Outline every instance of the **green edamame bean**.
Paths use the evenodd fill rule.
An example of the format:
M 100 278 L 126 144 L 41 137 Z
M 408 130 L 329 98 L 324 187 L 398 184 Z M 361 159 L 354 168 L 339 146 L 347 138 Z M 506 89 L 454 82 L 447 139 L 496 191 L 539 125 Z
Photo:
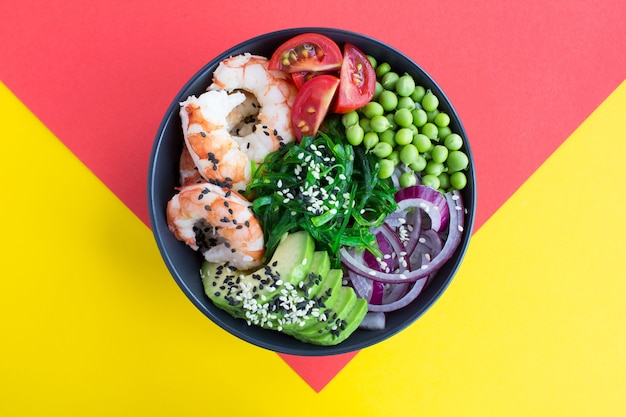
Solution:
M 379 165 L 378 178 L 383 179 L 390 178 L 393 174 L 395 169 L 395 165 L 394 162 L 388 159 L 381 159 L 379 163 Z
M 366 118 L 362 117 L 364 118 L 360 118 L 359 123 L 365 134 L 366 133 L 372 131 L 371 124 L 370 126 L 371 122 L 370 119 Z
M 382 159 L 383 158 L 387 158 L 393 151 L 393 147 L 389 143 L 383 142 L 379 142 L 373 147 L 372 151 L 375 155 Z
M 429 161 L 428 161 L 424 171 L 426 174 L 430 174 L 435 176 L 439 176 L 443 171 L 444 173 L 444 165 L 441 163 L 433 162 L 435 161 L 431 160 Z
M 394 121 L 399 125 L 397 126 L 405 127 L 405 128 L 413 124 L 413 118 L 412 114 L 410 110 L 405 108 L 400 108 L 395 112 L 394 117 Z
M 433 162 L 437 163 L 441 163 L 445 162 L 448 156 L 448 150 L 445 146 L 441 145 L 436 145 L 431 152 L 431 157 Z
M 426 186 L 428 186 L 435 189 L 439 189 L 440 187 L 440 182 L 438 176 L 433 175 L 431 174 L 427 174 L 422 177 L 422 184 Z
M 396 109 L 398 103 L 398 99 L 397 95 L 393 92 L 388 90 L 383 90 L 378 97 L 378 101 L 382 106 L 385 111 L 390 112 Z
M 388 119 L 383 115 L 378 115 L 370 119 L 370 126 L 373 131 L 378 133 L 382 133 L 383 132 L 391 127 L 391 125 Z
M 450 151 L 458 150 L 462 147 L 463 143 L 461 136 L 455 133 L 452 133 L 444 138 L 444 144 Z
M 354 124 L 347 127 L 345 132 L 346 138 L 351 145 L 356 146 L 360 145 L 362 143 L 364 136 L 364 131 L 362 127 L 358 124 Z
M 384 88 L 380 82 L 376 81 L 374 94 L 372 100 L 377 101 L 380 95 L 384 90 Z
M 455 150 L 449 152 L 446 162 L 448 170 L 448 172 L 454 172 L 461 171 L 467 168 L 468 164 L 469 164 L 469 160 L 466 154 L 459 150 Z
M 439 127 L 444 127 L 449 125 L 450 121 L 450 117 L 447 113 L 441 112 L 439 112 L 434 118 L 434 123 Z
M 409 144 L 403 146 L 399 154 L 400 159 L 404 164 L 409 165 L 415 162 L 419 156 L 419 152 L 413 144 L 409 143 Z
M 417 127 L 421 127 L 425 124 L 427 123 L 427 113 L 422 109 L 417 109 L 416 107 L 416 109 L 412 111 L 413 121 L 413 122 Z
M 464 188 L 467 184 L 467 178 L 465 174 L 462 172 L 458 171 L 451 174 L 450 175 L 450 186 L 456 190 L 460 190 Z
M 379 134 L 379 141 L 382 142 L 388 143 L 392 146 L 395 146 L 395 132 L 391 129 L 389 129 Z
M 422 172 L 425 168 L 427 164 L 426 160 L 422 155 L 418 155 L 418 156 L 414 162 L 409 165 L 410 169 L 411 169 L 416 172 Z
M 421 133 L 425 135 L 430 139 L 432 140 L 436 140 L 437 139 L 438 131 L 437 126 L 430 122 L 425 123 L 421 128 Z
M 370 55 L 366 55 L 367 59 L 371 62 L 370 63 L 375 70 L 377 67 L 377 61 L 374 57 Z
M 394 163 L 394 166 L 399 164 L 400 162 L 399 153 L 398 151 L 394 149 L 394 151 L 386 158 L 390 160 Z
M 403 97 L 410 97 L 413 93 L 415 89 L 415 82 L 412 76 L 408 75 L 409 74 L 405 74 L 399 78 L 395 85 L 395 89 L 398 94 Z
M 375 147 L 379 142 L 379 138 L 376 132 L 371 131 L 365 133 L 363 139 L 363 143 L 365 147 L 366 151 L 366 152 Z
M 411 111 L 415 110 L 415 102 L 409 97 L 404 97 L 400 96 L 398 99 L 397 109 L 400 109 L 405 108 Z
M 389 90 L 394 91 L 395 89 L 396 84 L 400 77 L 397 73 L 393 71 L 390 71 L 381 77 L 381 83 L 385 89 Z
M 431 112 L 437 109 L 439 102 L 438 98 L 433 94 L 431 90 L 428 90 L 422 98 L 421 102 L 423 109 L 427 112 Z
M 359 123 L 359 116 L 357 112 L 355 111 L 351 111 L 342 115 L 341 119 L 343 126 L 347 128 L 348 127 Z
M 438 127 L 438 137 L 440 138 L 444 138 L 451 134 L 452 132 L 449 126 L 445 126 L 441 127 Z
M 370 119 L 374 117 L 375 116 L 383 115 L 384 113 L 384 109 L 382 105 L 378 102 L 374 101 L 371 101 L 368 103 L 360 109 L 364 116 Z
M 425 112 L 427 113 L 427 116 L 428 122 L 432 122 L 434 125 L 434 120 L 437 115 L 439 114 L 439 110 L 437 109 L 434 110 Z
M 450 181 L 450 177 L 448 173 L 446 172 L 442 172 L 438 177 L 440 184 L 440 188 L 445 190 L 449 188 L 451 184 Z
M 432 144 L 431 140 L 425 135 L 421 133 L 415 135 L 412 142 L 415 147 L 416 145 L 416 147 L 420 153 L 424 153 L 430 151 L 433 145 Z
M 417 103 L 421 103 L 422 99 L 424 96 L 426 92 L 425 88 L 422 86 L 416 86 L 412 94 L 411 93 L 411 98 Z
M 383 76 L 388 72 L 391 70 L 391 65 L 386 62 L 385 62 L 378 64 L 375 70 L 377 78 L 381 78 Z
M 410 129 L 406 128 L 400 128 L 395 134 L 395 135 L 394 139 L 397 145 L 403 146 L 412 143 L 413 139 L 413 133 Z
M 399 183 L 400 187 L 405 188 L 415 186 L 417 183 L 417 178 L 413 172 L 412 171 L 408 171 L 401 174 L 399 178 Z

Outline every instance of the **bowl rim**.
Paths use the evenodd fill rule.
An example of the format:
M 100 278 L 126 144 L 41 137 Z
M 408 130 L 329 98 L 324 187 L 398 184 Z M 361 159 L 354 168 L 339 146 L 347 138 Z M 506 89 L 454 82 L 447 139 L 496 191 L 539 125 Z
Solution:
M 190 77 L 180 89 L 168 107 L 158 127 L 150 154 L 147 183 L 147 192 L 150 226 L 162 258 L 170 274 L 187 298 L 206 316 L 215 324 L 232 335 L 255 346 L 279 353 L 303 356 L 327 356 L 347 353 L 361 350 L 377 344 L 396 335 L 414 323 L 432 307 L 445 291 L 457 273 L 467 251 L 474 226 L 476 211 L 477 184 L 474 160 L 467 133 L 457 112 L 452 103 L 433 77 L 428 73 L 414 60 L 399 50 L 371 36 L 348 30 L 329 27 L 305 26 L 277 30 L 261 34 L 238 43 L 213 57 Z M 466 210 L 464 234 L 448 276 L 442 280 L 435 291 L 420 294 L 423 306 L 410 316 L 411 318 L 394 327 L 392 331 L 373 332 L 364 342 L 355 344 L 346 343 L 350 338 L 340 344 L 332 346 L 321 346 L 304 344 L 308 347 L 303 348 L 302 343 L 292 338 L 294 347 L 255 338 L 244 332 L 230 326 L 214 314 L 206 305 L 211 301 L 203 294 L 206 299 L 200 299 L 185 283 L 179 273 L 158 229 L 159 217 L 158 210 L 164 211 L 155 200 L 154 191 L 154 178 L 157 167 L 159 151 L 163 145 L 164 133 L 172 118 L 178 116 L 179 103 L 187 97 L 191 88 L 211 67 L 215 67 L 221 60 L 233 55 L 248 45 L 279 37 L 288 37 L 307 32 L 323 34 L 332 38 L 339 37 L 353 37 L 386 51 L 390 51 L 400 60 L 405 61 L 422 73 L 437 91 L 438 98 L 445 103 L 453 120 L 457 123 L 457 129 L 464 139 L 464 149 L 470 161 L 468 172 L 469 197 L 472 203 Z M 217 309 L 212 303 L 210 308 Z

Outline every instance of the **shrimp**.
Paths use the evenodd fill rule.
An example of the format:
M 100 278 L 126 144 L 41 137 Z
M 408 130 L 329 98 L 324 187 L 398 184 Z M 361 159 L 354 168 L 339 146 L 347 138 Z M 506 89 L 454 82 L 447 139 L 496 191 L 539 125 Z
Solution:
M 219 263 L 227 261 L 237 269 L 246 270 L 262 265 L 262 260 L 264 253 L 264 238 L 262 228 L 252 212 L 250 202 L 236 192 L 228 188 L 224 188 L 208 183 L 183 185 L 167 204 L 166 214 L 168 227 L 177 239 L 182 241 L 195 250 L 200 250 L 207 261 Z
M 201 176 L 207 181 L 220 186 L 232 187 L 236 190 L 244 190 L 251 178 L 250 159 L 241 149 L 238 143 L 234 141 L 229 131 L 232 126 L 228 119 L 229 113 L 243 103 L 246 99 L 245 94 L 238 92 L 230 94 L 222 90 L 213 90 L 204 93 L 197 97 L 193 96 L 188 97 L 186 101 L 182 102 L 180 112 L 185 142 L 191 157 Z
M 179 162 L 180 180 L 180 184 L 181 186 L 200 183 L 205 182 L 198 170 L 187 147 L 183 146 Z
M 280 71 L 272 71 L 268 70 L 269 61 L 264 57 L 245 53 L 223 60 L 213 73 L 213 83 L 208 87 L 208 91 L 217 90 L 225 90 L 230 93 L 241 91 L 251 94 L 256 101 L 247 100 L 257 111 L 252 125 L 246 133 L 241 131 L 233 137 L 252 161 L 260 163 L 270 153 L 287 143 L 293 142 L 295 138 L 291 124 L 290 112 L 297 93 L 297 89 L 288 76 Z M 255 116 L 248 111 L 247 117 Z

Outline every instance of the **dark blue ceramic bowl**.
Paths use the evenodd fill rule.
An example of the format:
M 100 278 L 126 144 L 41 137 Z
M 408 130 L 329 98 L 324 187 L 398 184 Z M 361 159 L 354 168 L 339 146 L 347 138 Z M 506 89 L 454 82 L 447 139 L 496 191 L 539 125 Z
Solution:
M 148 179 L 148 201 L 152 231 L 164 261 L 176 282 L 185 294 L 198 309 L 216 324 L 237 337 L 260 347 L 282 353 L 306 356 L 334 355 L 359 350 L 378 343 L 396 334 L 417 320 L 443 293 L 459 268 L 470 240 L 475 213 L 476 190 L 474 166 L 466 133 L 453 106 L 435 81 L 417 64 L 396 49 L 370 37 L 345 30 L 309 27 L 283 30 L 258 36 L 233 47 L 216 57 L 196 73 L 182 88 L 169 107 L 158 130 L 151 154 Z M 397 73 L 410 73 L 418 83 L 434 92 L 440 100 L 440 109 L 448 113 L 451 119 L 450 128 L 465 139 L 464 152 L 470 157 L 470 166 L 467 173 L 468 183 L 462 194 L 466 208 L 465 229 L 461 243 L 456 252 L 412 304 L 388 315 L 386 329 L 377 331 L 358 330 L 345 341 L 337 346 L 326 347 L 303 343 L 281 333 L 247 325 L 245 321 L 236 319 L 214 306 L 204 292 L 199 273 L 202 257 L 174 238 L 167 226 L 165 212 L 167 203 L 173 195 L 179 179 L 178 166 L 183 140 L 178 104 L 192 94 L 200 95 L 211 82 L 212 73 L 220 61 L 228 57 L 246 52 L 269 57 L 279 45 L 293 36 L 308 32 L 321 33 L 335 40 L 340 46 L 349 41 L 366 53 L 376 57 L 379 62 L 387 61 Z

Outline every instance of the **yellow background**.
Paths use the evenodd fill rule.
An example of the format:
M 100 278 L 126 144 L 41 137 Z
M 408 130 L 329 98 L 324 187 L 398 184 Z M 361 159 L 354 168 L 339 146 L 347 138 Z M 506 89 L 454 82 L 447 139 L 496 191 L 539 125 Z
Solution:
M 626 198 L 624 192 L 626 141 L 626 86 L 624 82 L 571 136 L 475 235 L 460 271 L 438 303 L 411 327 L 388 341 L 360 352 L 319 394 L 310 388 L 278 355 L 246 344 L 219 329 L 194 308 L 174 283 L 161 260 L 149 229 L 131 212 L 0 83 L 0 105 L 3 269 L 0 294 L 0 416 L 128 416 L 310 416 L 325 415 L 382 416 L 620 416 L 626 414 Z M 502 155 L 513 163 L 524 155 Z

